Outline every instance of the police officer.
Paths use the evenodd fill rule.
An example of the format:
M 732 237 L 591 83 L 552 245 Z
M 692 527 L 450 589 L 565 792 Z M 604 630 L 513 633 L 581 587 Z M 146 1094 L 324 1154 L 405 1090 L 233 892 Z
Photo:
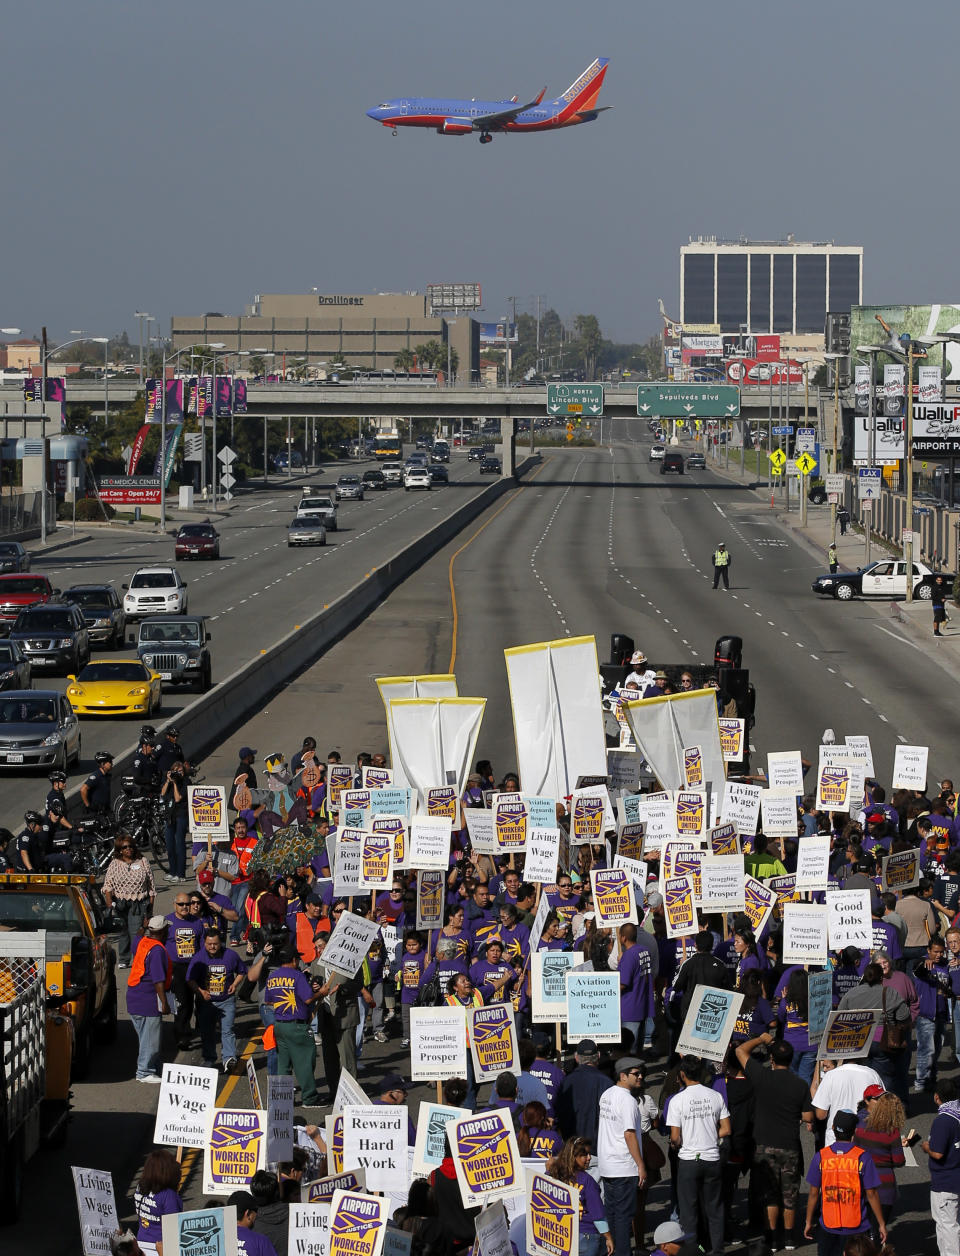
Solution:
M 731 558 L 724 542 L 720 542 L 713 554 L 714 578 L 713 589 L 717 589 L 722 575 L 724 588 L 729 590 L 729 582 L 728 575 Z
M 155 759 L 160 781 L 165 780 L 167 773 L 175 763 L 186 764 L 185 754 L 179 742 L 180 731 L 176 726 L 171 725 L 165 730 L 164 735 L 155 752 Z
M 66 773 L 58 769 L 51 772 L 48 777 L 51 787 L 45 799 L 45 807 L 49 807 L 50 802 L 55 799 L 59 799 L 65 802 L 65 786 L 67 778 Z
M 17 872 L 40 872 L 44 871 L 41 831 L 43 817 L 37 811 L 29 810 L 24 815 L 25 828 L 16 836 L 14 847 L 14 865 Z
M 156 728 L 151 725 L 145 725 L 141 727 L 138 740 L 138 750 L 141 750 L 144 746 L 148 744 L 152 747 L 156 747 L 158 743 L 158 738 Z
M 105 812 L 109 810 L 111 795 L 111 775 L 114 757 L 111 752 L 99 751 L 94 755 L 96 766 L 94 772 L 89 775 L 81 785 L 81 798 L 87 812 Z
M 161 781 L 155 756 L 156 732 L 147 726 L 141 730 L 141 742 L 131 764 L 131 776 L 136 786 L 146 793 L 156 793 Z
M 73 871 L 73 854 L 72 849 L 74 837 L 73 827 L 66 818 L 66 809 L 64 799 L 55 796 L 47 804 L 47 814 L 41 825 L 41 839 L 46 870 L 69 873 Z

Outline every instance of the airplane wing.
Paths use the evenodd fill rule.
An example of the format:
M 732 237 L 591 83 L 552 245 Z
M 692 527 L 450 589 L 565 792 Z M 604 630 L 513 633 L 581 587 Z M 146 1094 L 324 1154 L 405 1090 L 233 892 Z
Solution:
M 539 104 L 543 98 L 546 88 L 543 88 L 533 101 L 522 105 L 517 105 L 508 109 L 484 115 L 473 119 L 473 129 L 485 131 L 497 129 L 504 124 L 513 120 L 521 113 Z

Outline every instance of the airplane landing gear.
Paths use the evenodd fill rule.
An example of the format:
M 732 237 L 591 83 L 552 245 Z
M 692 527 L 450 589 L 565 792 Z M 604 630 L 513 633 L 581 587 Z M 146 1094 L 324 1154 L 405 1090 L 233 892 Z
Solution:
M 486 144 L 492 141 L 492 135 L 488 133 L 481 133 L 479 137 L 479 142 L 482 144 Z
M 393 137 L 397 137 L 398 136 L 398 132 L 397 128 L 392 128 L 392 133 Z

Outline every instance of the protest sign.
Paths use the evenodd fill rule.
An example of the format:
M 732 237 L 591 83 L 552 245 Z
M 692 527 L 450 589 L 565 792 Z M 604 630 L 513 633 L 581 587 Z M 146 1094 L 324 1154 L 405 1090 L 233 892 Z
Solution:
M 851 775 L 849 766 L 837 763 L 833 764 L 821 763 L 818 770 L 816 797 L 815 807 L 819 810 L 833 811 L 846 810 L 849 806 L 851 791 Z
M 512 1119 L 508 1111 L 500 1109 L 448 1123 L 447 1132 L 464 1207 L 469 1208 L 524 1189 L 525 1183 Z
M 372 815 L 395 815 L 400 817 L 405 823 L 409 824 L 417 795 L 416 791 L 406 787 L 402 788 L 394 786 L 381 786 L 377 787 L 369 787 L 370 797 L 370 810 Z
M 664 880 L 663 902 L 668 938 L 676 938 L 698 933 L 698 925 L 696 911 L 694 905 L 692 884 L 688 877 L 675 877 Z
M 804 793 L 802 756 L 799 750 L 779 752 L 767 752 L 767 763 L 768 787 L 772 790 L 783 790 L 791 793 L 795 797 Z
M 269 1164 L 273 1165 L 292 1159 L 294 1142 L 293 1130 L 295 1081 L 292 1076 L 267 1075 L 267 1126 L 266 1159 Z
M 208 1112 L 204 1145 L 203 1192 L 207 1195 L 229 1195 L 236 1189 L 245 1188 L 254 1173 L 265 1166 L 266 1114 L 263 1110 L 216 1108 Z
M 526 805 L 528 813 L 528 828 L 533 827 L 551 829 L 557 827 L 557 807 L 555 798 L 539 795 L 533 795 L 523 794 L 523 799 Z
M 451 1122 L 465 1119 L 471 1115 L 469 1110 L 441 1103 L 421 1101 L 416 1126 L 417 1132 L 414 1150 L 413 1167 L 416 1174 L 427 1177 L 438 1167 L 444 1158 L 444 1146 L 446 1139 L 446 1127 Z
M 330 799 L 330 803 L 333 808 L 338 809 L 343 805 L 342 793 L 353 787 L 354 773 L 353 767 L 349 764 L 328 764 L 327 777 Z
M 252 1106 L 255 1108 L 264 1108 L 255 1063 L 252 1056 L 247 1058 L 246 1063 L 246 1074 L 251 1097 Z
M 483 1208 L 476 1220 L 477 1256 L 512 1256 L 513 1250 L 509 1235 L 508 1225 L 513 1219 L 512 1214 L 516 1206 L 518 1214 L 525 1203 L 525 1195 L 521 1192 L 505 1195 L 503 1200 Z M 522 1171 L 519 1176 L 520 1185 L 524 1183 L 525 1177 Z
M 921 790 L 926 788 L 928 757 L 928 747 L 897 744 L 895 748 L 895 755 L 891 787 Z
M 883 884 L 885 890 L 899 894 L 902 890 L 918 886 L 920 877 L 920 849 L 912 849 L 883 857 Z
M 392 874 L 408 868 L 408 826 L 406 818 L 399 814 L 387 814 L 377 815 L 371 814 L 368 818 L 367 823 L 369 832 L 382 838 L 388 837 L 392 844 Z M 368 888 L 381 888 L 377 886 Z
M 333 1173 L 338 1174 L 344 1172 L 343 1159 L 343 1118 L 342 1111 L 338 1111 L 335 1115 L 329 1115 L 324 1118 L 325 1141 L 328 1149 L 328 1168 L 332 1169 Z M 337 1105 L 335 1100 L 335 1109 Z
M 362 768 L 361 779 L 361 784 L 364 789 L 371 791 L 378 791 L 393 785 L 393 774 L 392 769 L 380 766 L 366 765 Z
M 307 1184 L 306 1202 L 314 1204 L 329 1204 L 337 1190 L 358 1191 L 364 1191 L 366 1187 L 365 1171 L 361 1169 L 353 1169 L 321 1178 L 314 1179 Z
M 406 858 L 409 866 L 418 870 L 442 870 L 445 874 L 449 868 L 451 833 L 451 825 L 449 817 L 445 815 L 428 816 L 416 816 L 411 824 L 409 847 Z
M 863 769 L 865 776 L 874 777 L 874 767 L 872 749 L 869 736 L 865 735 L 847 736 L 845 738 L 845 745 L 854 763 Z
M 617 971 L 607 972 L 570 971 L 566 973 L 567 1015 L 568 1040 L 573 1043 L 586 1039 L 602 1042 L 619 1043 L 621 1038 L 619 975 Z
M 340 797 L 339 826 L 344 827 L 351 827 L 364 828 L 369 818 L 371 806 L 370 790 L 364 789 L 358 789 L 350 788 L 342 791 Z
M 645 893 L 648 873 L 648 863 L 640 859 L 632 858 L 618 853 L 614 858 L 614 867 L 621 868 L 629 874 L 633 882 L 635 897 L 643 898 Z
M 724 762 L 738 762 L 744 759 L 745 720 L 741 718 L 719 717 L 718 721 L 722 756 Z
M 740 993 L 699 984 L 695 989 L 686 1014 L 676 1050 L 682 1055 L 690 1054 L 719 1064 L 723 1062 L 744 996 Z
M 872 946 L 872 924 L 870 907 L 871 893 L 868 889 L 830 891 L 825 895 L 828 912 L 829 945 L 831 950 L 838 951 L 850 946 L 869 951 Z
M 577 1256 L 580 1208 L 580 1192 L 576 1185 L 561 1182 L 541 1172 L 534 1173 L 528 1183 L 526 1223 L 526 1256 Z
M 449 819 L 452 826 L 458 819 L 458 801 L 455 786 L 445 785 L 425 788 L 423 799 L 423 814 L 432 817 L 444 817 Z
M 640 813 L 640 806 L 644 799 L 650 796 L 630 791 L 622 794 L 617 801 L 617 816 L 619 825 L 638 822 L 641 818 Z
M 672 876 L 677 877 L 686 876 L 690 881 L 693 891 L 694 903 L 696 907 L 700 905 L 702 890 L 702 866 L 708 855 L 707 851 L 701 848 L 692 850 L 680 849 L 675 851 L 672 861 Z
M 342 1070 L 334 1099 L 333 1108 L 334 1113 L 340 1113 L 347 1104 L 357 1105 L 361 1106 L 369 1101 L 363 1089 L 348 1070 Z
M 608 749 L 607 754 L 608 780 L 608 788 L 613 791 L 622 790 L 632 792 L 636 790 L 638 782 L 640 763 L 635 749 L 629 749 L 624 745 L 619 749 Z
M 472 850 L 477 854 L 497 855 L 498 851 L 494 827 L 493 814 L 491 810 L 474 808 L 464 808 L 464 816 Z
M 522 794 L 518 792 L 501 792 L 494 794 L 492 808 L 497 849 L 499 854 L 521 853 L 526 850 L 528 820 L 528 809 Z
M 708 850 L 715 856 L 728 856 L 741 854 L 739 838 L 735 824 L 721 824 L 710 829 L 708 835 Z
M 330 1226 L 330 1203 L 310 1200 L 305 1204 L 289 1204 L 288 1242 L 287 1256 L 329 1256 Z M 277 1256 L 285 1256 L 282 1252 Z
M 832 972 L 827 971 L 807 973 L 808 1002 L 808 1038 L 812 1041 L 818 1041 L 823 1035 L 832 1006 L 833 986 Z
M 637 808 L 638 820 L 644 823 L 646 827 L 643 850 L 643 854 L 650 850 L 659 850 L 662 844 L 677 836 L 675 811 L 672 792 L 663 791 L 641 796 Z
M 394 835 L 390 832 L 364 831 L 361 846 L 361 870 L 359 883 L 362 889 L 378 892 L 388 890 L 392 883 L 393 875 Z
M 783 965 L 800 964 L 825 964 L 827 957 L 827 908 L 820 904 L 790 902 L 785 905 L 783 911 Z
M 798 814 L 796 797 L 792 792 L 767 789 L 762 792 L 760 800 L 761 806 L 761 831 L 768 837 L 797 837 L 798 829 Z
M 476 1080 L 478 1084 L 484 1081 L 494 1081 L 499 1074 L 505 1071 L 513 1072 L 519 1075 L 520 1069 L 512 1003 L 501 1003 L 466 1009 L 470 1022 L 470 1042 Z
M 76 1196 L 81 1234 L 83 1256 L 111 1256 L 110 1236 L 119 1229 L 112 1175 L 107 1171 L 71 1166 Z
M 408 1114 L 406 1105 L 368 1104 L 362 1105 L 346 1105 L 343 1110 L 344 1122 L 344 1170 L 364 1169 L 367 1190 L 389 1193 L 409 1186 L 407 1178 Z
M 163 1256 L 236 1256 L 238 1249 L 237 1226 L 237 1213 L 234 1207 L 210 1208 L 179 1213 L 164 1213 L 161 1220 Z
M 705 786 L 702 746 L 696 745 L 682 748 L 683 776 L 684 783 L 687 789 L 699 789 Z
M 446 876 L 445 872 L 435 871 L 417 871 L 416 878 L 417 906 L 416 911 L 416 926 L 418 930 L 430 930 L 442 928 L 445 902 Z
M 382 1256 L 410 1256 L 412 1248 L 413 1234 L 388 1223 L 384 1232 L 384 1241 Z
M 349 897 L 361 892 L 361 877 L 363 830 L 355 827 L 344 827 L 337 831 L 335 843 L 336 856 L 334 866 L 333 888 L 335 897 Z
M 440 1007 L 410 1007 L 410 1040 L 411 1078 L 412 1082 L 433 1082 L 466 1076 L 466 1008 L 449 1005 Z
M 831 838 L 829 834 L 817 835 L 800 838 L 798 844 L 795 887 L 797 891 L 826 891 L 828 882 L 831 847 Z
M 628 859 L 639 859 L 643 853 L 644 839 L 647 827 L 643 820 L 639 820 L 630 824 L 621 824 L 617 836 L 617 852 Z
M 703 860 L 701 868 L 701 910 L 705 912 L 743 912 L 745 905 L 744 870 L 744 856 L 736 854 L 724 856 L 709 856 Z
M 701 838 L 706 832 L 708 821 L 707 801 L 704 790 L 678 790 L 675 796 L 675 821 L 677 836 L 681 838 Z
M 597 926 L 614 928 L 626 923 L 636 924 L 638 919 L 631 878 L 627 872 L 619 868 L 592 868 L 590 872 Z
M 344 911 L 332 932 L 323 953 L 323 964 L 346 977 L 353 977 L 359 969 L 372 943 L 380 931 L 379 924 L 349 911 Z
M 761 788 L 740 781 L 728 780 L 725 784 L 721 812 L 722 822 L 736 825 L 737 832 L 742 835 L 756 835 L 760 809 L 760 800 L 763 792 Z
M 800 897 L 796 887 L 796 879 L 795 874 L 788 874 L 783 876 L 772 877 L 767 880 L 768 887 L 776 893 L 777 902 L 781 910 L 786 903 L 799 901 Z
M 580 955 L 572 952 L 542 950 L 531 952 L 531 991 L 532 1017 L 533 1021 L 565 1022 L 567 1014 L 566 991 L 566 974 L 573 965 L 580 962 Z
M 776 891 L 749 875 L 744 875 L 744 912 L 749 918 L 751 928 L 756 936 L 761 933 L 777 900 Z
M 216 1068 L 163 1064 L 153 1142 L 159 1145 L 204 1148 L 208 1115 L 215 1105 L 218 1083 L 218 1072 Z
M 868 1055 L 874 1033 L 882 1018 L 882 1011 L 855 1010 L 831 1011 L 819 1045 L 817 1058 L 841 1060 L 862 1058 Z
M 572 845 L 591 843 L 602 843 L 605 830 L 616 828 L 606 785 L 597 785 L 590 788 L 573 789 L 570 805 L 570 841 Z
M 560 843 L 560 829 L 555 826 L 544 828 L 530 825 L 527 834 L 527 849 L 524 864 L 524 879 L 529 882 L 543 885 L 556 882 Z
M 195 841 L 203 841 L 209 839 L 215 842 L 225 842 L 229 840 L 229 827 L 227 809 L 226 787 L 217 785 L 189 785 L 188 790 L 188 817 L 189 829 Z
M 329 1256 L 380 1256 L 389 1208 L 386 1198 L 365 1193 L 350 1191 L 336 1191 L 329 1207 L 330 1217 Z
M 538 950 L 547 918 L 551 909 L 548 894 L 543 892 L 540 898 L 530 931 L 529 942 L 529 953 L 532 954 Z

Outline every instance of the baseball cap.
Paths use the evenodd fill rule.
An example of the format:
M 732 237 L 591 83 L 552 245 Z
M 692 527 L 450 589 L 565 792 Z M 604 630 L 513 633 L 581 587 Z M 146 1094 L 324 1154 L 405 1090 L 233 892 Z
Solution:
M 254 749 L 246 746 L 239 749 L 238 757 L 241 759 L 249 757 L 256 757 L 257 751 Z
M 147 921 L 147 928 L 152 931 L 158 931 L 170 925 L 165 917 L 161 915 L 154 915 Z
M 593 1056 L 598 1054 L 598 1048 L 597 1044 L 594 1040 L 584 1039 L 577 1044 L 575 1053 L 579 1056 Z
M 863 1091 L 863 1099 L 875 1099 L 881 1097 L 887 1093 L 882 1085 L 875 1084 L 871 1084 Z
M 398 1090 L 408 1091 L 412 1086 L 403 1078 L 401 1074 L 395 1072 L 386 1075 L 381 1086 L 381 1093 Z
M 844 1142 L 853 1135 L 857 1127 L 857 1115 L 846 1108 L 837 1112 L 833 1120 L 832 1126 L 834 1133 Z
M 660 1224 L 653 1233 L 654 1242 L 659 1246 L 665 1243 L 686 1242 L 687 1236 L 678 1222 L 668 1220 Z
M 867 823 L 883 823 L 886 819 L 886 815 L 881 811 L 871 811 L 866 817 Z
M 635 1069 L 642 1069 L 645 1067 L 639 1058 L 630 1056 L 620 1057 L 616 1062 L 615 1071 L 617 1076 Z
M 306 896 L 304 900 L 305 905 L 322 906 L 322 899 L 314 893 L 311 893 Z

